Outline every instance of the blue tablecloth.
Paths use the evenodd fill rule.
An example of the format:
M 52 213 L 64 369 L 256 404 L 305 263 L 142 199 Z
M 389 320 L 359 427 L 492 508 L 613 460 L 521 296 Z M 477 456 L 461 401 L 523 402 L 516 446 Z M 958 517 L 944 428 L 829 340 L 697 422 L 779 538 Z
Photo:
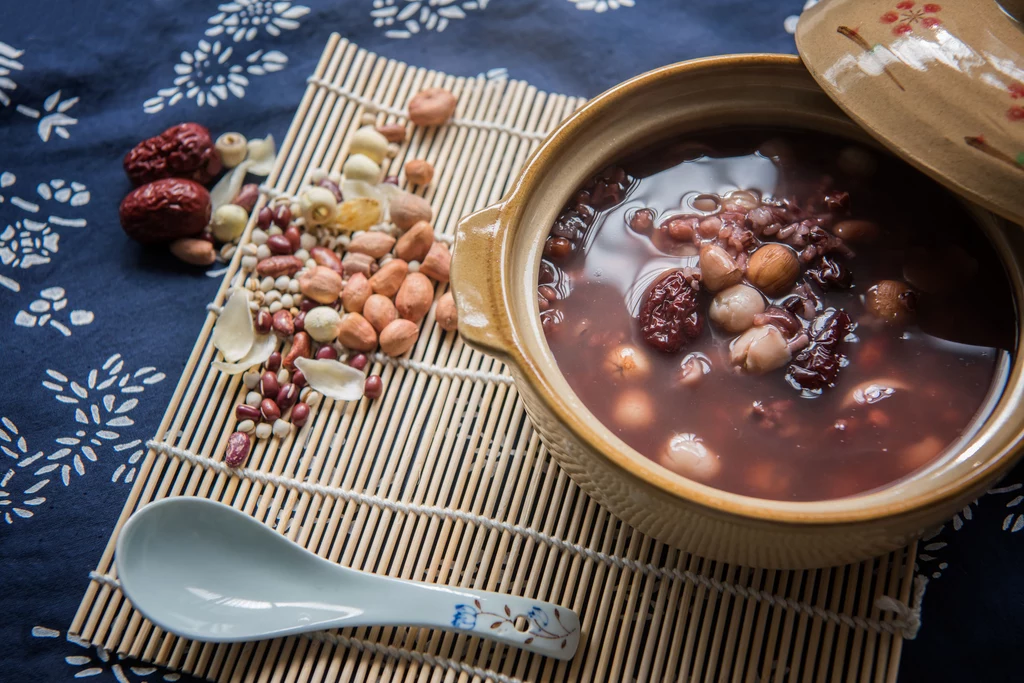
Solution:
M 195 0 L 140 0 L 130 3 L 5 0 L 0 13 L 0 447 L 0 681 L 167 681 L 188 679 L 73 642 L 66 633 L 92 570 L 118 517 L 143 453 L 143 440 L 155 431 L 219 282 L 218 272 L 199 272 L 127 240 L 118 225 L 117 206 L 129 188 L 120 159 L 136 142 L 180 121 L 199 121 L 217 133 L 234 129 L 254 138 L 269 133 L 281 140 L 329 33 L 336 30 L 363 47 L 394 58 L 456 74 L 524 79 L 545 90 L 590 97 L 633 74 L 674 61 L 718 53 L 795 50 L 791 32 L 804 0 L 527 0 L 333 0 L 202 2 Z M 1024 559 L 1024 471 L 1018 470 L 993 492 L 966 508 L 921 548 L 920 569 L 933 578 L 925 602 L 923 631 L 905 650 L 902 681 L 1021 681 L 1015 650 L 1024 631 L 1019 567 Z

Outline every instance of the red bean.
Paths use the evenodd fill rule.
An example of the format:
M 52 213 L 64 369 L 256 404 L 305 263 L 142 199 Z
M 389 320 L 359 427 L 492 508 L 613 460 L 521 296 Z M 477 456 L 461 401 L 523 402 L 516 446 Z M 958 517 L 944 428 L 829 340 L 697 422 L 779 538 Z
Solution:
M 277 255 L 289 255 L 293 253 L 294 249 L 288 238 L 283 235 L 273 235 L 268 238 L 267 243 L 266 243 L 272 254 Z
M 331 346 L 326 345 L 319 348 L 314 356 L 318 359 L 326 359 L 335 360 L 339 357 L 337 351 Z
M 376 399 L 383 393 L 383 385 L 381 377 L 378 375 L 371 375 L 365 380 L 364 389 L 365 396 L 370 399 Z
M 235 432 L 229 437 L 224 459 L 225 464 L 230 467 L 237 467 L 243 464 L 247 458 L 249 454 L 251 446 L 250 437 L 245 432 Z
M 300 313 L 294 318 L 293 323 L 294 331 L 299 332 L 304 331 L 304 322 L 306 314 L 306 311 L 300 311 Z
M 290 311 L 283 309 L 273 314 L 272 319 L 272 327 L 274 331 L 279 337 L 286 338 L 294 334 L 295 330 L 294 321 Z
M 353 356 L 348 360 L 348 364 L 352 367 L 360 371 L 365 369 L 368 364 L 368 357 L 364 354 L 359 353 Z
M 270 355 L 265 363 L 266 369 L 273 372 L 277 372 L 281 368 L 282 357 L 280 352 L 275 351 Z
M 290 421 L 297 427 L 302 427 L 307 422 L 310 411 L 309 406 L 303 402 L 298 402 L 292 409 L 290 416 Z
M 257 226 L 266 231 L 270 226 L 273 219 L 273 213 L 271 209 L 265 206 L 259 211 L 257 221 Z
M 281 410 L 275 401 L 269 398 L 264 398 L 260 405 L 260 413 L 264 420 L 271 423 L 280 418 L 281 414 Z
M 293 383 L 289 383 L 282 386 L 279 391 L 276 398 L 276 402 L 279 408 L 283 411 L 294 406 L 298 398 L 299 391 Z
M 275 373 L 270 371 L 267 371 L 262 374 L 259 386 L 261 394 L 265 397 L 272 398 L 276 397 L 280 388 L 280 384 Z
M 260 409 L 243 403 L 236 405 L 235 412 L 236 417 L 238 421 L 249 419 L 258 422 L 261 418 Z
M 572 243 L 567 239 L 563 237 L 551 237 L 546 240 L 544 248 L 544 256 L 553 260 L 561 260 L 568 256 L 572 251 Z
M 301 246 L 301 233 L 296 225 L 291 225 L 283 232 L 283 237 L 288 240 L 293 252 L 299 250 Z
M 282 230 L 286 229 L 291 221 L 291 211 L 289 206 L 285 204 L 281 204 L 274 212 L 273 219 L 274 224 L 281 228 Z
M 272 316 L 267 310 L 260 310 L 256 317 L 255 325 L 256 331 L 260 334 L 266 334 L 270 332 L 272 328 Z
M 306 381 L 304 375 L 301 370 L 295 369 L 292 373 L 291 379 L 293 384 L 298 388 L 301 389 L 306 386 Z

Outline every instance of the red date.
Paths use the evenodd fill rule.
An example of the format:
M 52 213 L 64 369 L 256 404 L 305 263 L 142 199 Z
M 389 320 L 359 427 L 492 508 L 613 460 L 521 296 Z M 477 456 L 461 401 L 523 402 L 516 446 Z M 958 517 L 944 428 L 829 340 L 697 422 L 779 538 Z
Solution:
M 192 180 L 204 185 L 210 183 L 222 169 L 222 162 L 207 128 L 197 123 L 182 123 L 166 130 L 159 135 L 142 141 L 127 153 L 123 161 L 124 168 L 130 180 L 137 186 L 166 178 L 180 178 Z
M 668 272 L 655 282 L 645 295 L 641 306 L 639 318 L 643 339 L 653 348 L 666 353 L 673 353 L 679 351 L 691 340 L 699 336 L 703 330 L 704 320 L 698 306 L 697 285 L 700 276 L 679 269 Z
M 817 391 L 834 385 L 840 370 L 846 362 L 845 356 L 841 353 L 845 338 L 852 329 L 852 321 L 844 310 L 828 309 L 811 324 L 811 344 L 800 351 L 787 370 L 786 378 L 794 388 L 813 391 Z
M 211 211 L 211 202 L 209 192 L 197 182 L 178 178 L 164 178 L 147 184 L 135 189 L 125 197 L 120 206 L 119 212 L 122 228 L 129 237 L 143 244 L 154 244 L 197 235 L 201 233 L 209 222 Z

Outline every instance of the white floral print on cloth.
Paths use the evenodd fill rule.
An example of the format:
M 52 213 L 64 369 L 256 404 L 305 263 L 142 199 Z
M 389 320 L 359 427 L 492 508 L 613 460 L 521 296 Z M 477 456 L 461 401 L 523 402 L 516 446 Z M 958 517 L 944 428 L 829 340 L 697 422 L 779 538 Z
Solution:
M 15 174 L 5 171 L 0 174 L 0 252 L 0 285 L 18 293 L 21 287 L 19 282 L 9 275 L 4 274 L 3 270 L 16 271 L 49 264 L 59 249 L 60 235 L 53 226 L 76 228 L 84 227 L 88 224 L 85 218 L 65 216 L 67 207 L 80 208 L 89 203 L 91 196 L 85 184 L 76 181 L 68 182 L 62 179 L 56 179 L 36 185 L 36 193 L 40 201 L 28 200 L 16 193 L 14 187 L 17 181 Z M 4 205 L 10 205 L 13 216 L 4 226 L 3 220 L 8 212 Z
M 125 370 L 125 361 L 120 354 L 113 354 L 98 368 L 90 369 L 79 382 L 56 370 L 47 369 L 41 385 L 52 392 L 59 403 L 68 405 L 67 426 L 57 433 L 67 434 L 55 439 L 53 451 L 47 456 L 45 450 L 32 447 L 10 417 L 0 417 L 0 457 L 5 456 L 0 467 L 0 514 L 7 524 L 35 516 L 34 509 L 48 499 L 40 493 L 58 476 L 64 487 L 69 487 L 74 480 L 72 473 L 80 477 L 85 475 L 88 463 L 97 463 L 102 458 L 123 459 L 111 476 L 112 481 L 130 483 L 134 480 L 137 465 L 146 452 L 130 415 L 140 404 L 139 396 L 145 389 L 166 379 L 166 375 L 149 366 L 130 372 Z
M 190 52 L 183 52 L 174 68 L 176 75 L 172 87 L 159 90 L 158 94 L 142 103 L 145 113 L 154 114 L 185 99 L 192 99 L 200 107 L 207 105 L 214 107 L 231 96 L 241 99 L 245 97 L 245 87 L 249 85 L 249 79 L 246 74 L 259 76 L 283 69 L 288 59 L 282 52 L 258 50 L 251 53 L 239 64 L 234 57 L 234 48 L 230 46 L 224 47 L 220 41 L 211 42 L 200 40 L 197 48 Z
M 187 99 L 192 100 L 200 107 L 207 105 L 214 107 L 232 97 L 243 99 L 251 76 L 262 76 L 284 69 L 289 59 L 282 51 L 262 48 L 249 52 L 243 59 L 229 43 L 255 40 L 263 31 L 271 37 L 279 37 L 283 30 L 293 30 L 299 27 L 299 20 L 311 11 L 308 7 L 284 1 L 256 0 L 238 0 L 218 6 L 219 12 L 208 19 L 209 26 L 204 33 L 211 38 L 223 36 L 224 42 L 217 40 L 212 43 L 204 39 L 200 40 L 196 49 L 182 52 L 174 69 L 176 76 L 171 87 L 162 89 L 142 104 L 145 113 L 154 114 Z
M 14 71 L 22 71 L 25 67 L 18 60 L 25 52 L 15 48 L 7 43 L 0 41 L 0 105 L 5 107 L 11 105 L 11 100 L 10 93 L 17 89 L 17 84 L 11 77 Z
M 95 315 L 91 311 L 79 309 L 64 313 L 68 303 L 65 290 L 60 287 L 48 287 L 40 292 L 40 297 L 29 304 L 28 310 L 19 310 L 15 318 L 15 324 L 22 327 L 43 327 L 48 325 L 58 331 L 65 336 L 71 336 L 72 332 L 68 325 L 75 326 L 81 326 L 91 324 L 94 320 Z
M 19 114 L 39 121 L 36 128 L 38 136 L 44 143 L 49 141 L 54 133 L 59 137 L 65 139 L 70 138 L 69 127 L 78 124 L 78 119 L 66 113 L 80 101 L 78 97 L 64 98 L 62 90 L 57 90 L 48 96 L 41 104 L 41 108 L 31 107 L 24 103 L 17 104 L 15 108 Z M 17 83 L 10 77 L 13 71 L 24 71 L 24 64 L 17 60 L 24 55 L 24 50 L 19 50 L 0 40 L 0 105 L 5 107 L 11 105 L 13 100 L 10 93 L 17 89 Z
M 499 82 L 508 80 L 508 69 L 503 67 L 496 67 L 483 72 L 478 73 L 476 77 L 485 79 L 488 81 Z
M 422 30 L 427 31 L 443 32 L 452 20 L 464 19 L 467 12 L 487 9 L 488 0 L 373 0 L 371 15 L 375 27 L 387 29 L 384 36 L 394 39 L 408 39 Z
M 1011 511 L 1005 516 L 1002 522 L 1002 530 L 1007 532 L 1014 533 L 1021 531 L 1024 527 L 1024 510 L 1016 510 L 1024 501 L 1024 496 L 1020 492 L 1024 484 L 1020 483 L 1010 485 L 991 490 L 989 494 L 997 494 L 1004 495 L 1012 493 L 1014 494 L 1010 500 L 1004 504 L 1004 508 Z
M 65 655 L 63 659 L 68 666 L 69 679 L 80 679 L 101 676 L 97 681 L 115 681 L 119 683 L 173 683 L 182 679 L 181 675 L 161 667 L 150 666 L 128 660 L 99 646 L 95 646 L 68 633 L 63 640 L 74 647 L 65 649 L 73 654 Z M 51 639 L 59 643 L 62 634 L 60 630 L 42 626 L 36 626 L 31 629 L 31 637 L 39 639 Z
M 66 113 L 79 102 L 79 97 L 74 97 L 62 100 L 62 91 L 58 90 L 45 98 L 41 110 L 29 107 L 23 104 L 17 105 L 17 112 L 34 119 L 38 119 L 37 132 L 40 138 L 45 142 L 49 141 L 52 133 L 56 133 L 61 138 L 68 139 L 70 134 L 67 128 L 78 123 L 78 119 L 70 116 Z
M 933 579 L 940 578 L 944 570 L 948 568 L 948 564 L 941 559 L 941 551 L 950 544 L 952 537 L 948 530 L 959 532 L 975 519 L 976 509 L 983 505 L 1000 504 L 1011 512 L 1001 519 L 1001 527 L 1004 532 L 1014 533 L 1024 530 L 1024 508 L 1019 512 L 1015 509 L 1024 504 L 1024 483 L 995 486 L 978 499 L 969 503 L 956 513 L 948 525 L 944 525 L 936 531 L 919 541 L 919 552 L 915 568 L 918 573 L 924 574 Z
M 223 34 L 231 38 L 236 42 L 253 40 L 262 30 L 274 37 L 280 36 L 282 30 L 295 30 L 300 24 L 297 20 L 309 13 L 310 8 L 300 5 L 294 5 L 290 2 L 267 0 L 239 0 L 218 6 L 219 13 L 209 18 L 208 23 L 212 25 L 204 33 L 210 37 L 217 37 Z
M 609 10 L 616 10 L 622 8 L 631 8 L 635 6 L 634 0 L 570 0 L 579 10 L 592 11 L 598 13 L 602 13 Z

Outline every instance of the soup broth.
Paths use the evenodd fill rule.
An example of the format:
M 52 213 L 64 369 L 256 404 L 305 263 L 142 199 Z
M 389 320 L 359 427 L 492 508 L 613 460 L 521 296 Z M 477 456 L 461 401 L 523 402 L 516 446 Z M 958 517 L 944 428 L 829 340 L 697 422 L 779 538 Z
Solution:
M 928 464 L 965 432 L 991 390 L 997 367 L 1016 339 L 1012 295 L 1001 264 L 967 210 L 938 185 L 896 159 L 825 134 L 765 129 L 724 129 L 666 142 L 625 158 L 592 178 L 563 208 L 545 245 L 538 286 L 538 305 L 548 343 L 569 385 L 593 414 L 634 449 L 679 474 L 728 491 L 771 499 L 812 500 L 848 496 L 886 485 Z

